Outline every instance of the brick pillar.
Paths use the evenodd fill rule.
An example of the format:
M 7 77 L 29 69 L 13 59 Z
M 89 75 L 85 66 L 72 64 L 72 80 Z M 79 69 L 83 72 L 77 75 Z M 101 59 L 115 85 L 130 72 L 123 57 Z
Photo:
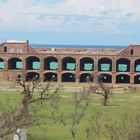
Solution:
M 43 72 L 44 74 L 44 58 L 42 57 L 40 57 L 40 71 L 39 72 L 41 81 L 43 81 L 44 77 Z
M 97 83 L 98 79 L 98 76 L 97 78 L 98 74 L 98 58 L 96 57 L 94 57 L 94 83 Z
M 22 76 L 21 76 L 23 81 L 27 80 L 26 79 L 26 58 L 22 58 Z
M 135 63 L 134 59 L 131 59 L 130 62 L 130 84 L 134 84 L 134 75 Z
M 80 68 L 80 61 L 78 57 L 76 59 L 76 83 L 79 83 L 80 77 L 79 79 L 80 74 L 79 76 Z
M 116 82 L 116 59 L 117 58 L 113 57 L 112 62 L 112 84 L 115 84 Z
M 3 79 L 5 80 L 9 80 L 8 69 L 8 60 L 7 56 L 4 60 L 4 67 L 3 71 L 4 71 Z
M 57 74 L 58 80 L 56 80 L 60 83 L 61 82 L 61 78 L 62 68 L 62 62 L 61 57 L 58 57 L 58 70 Z

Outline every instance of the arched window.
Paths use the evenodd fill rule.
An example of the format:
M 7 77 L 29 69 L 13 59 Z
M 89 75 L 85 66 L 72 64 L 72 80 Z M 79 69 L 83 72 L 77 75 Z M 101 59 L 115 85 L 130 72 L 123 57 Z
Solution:
M 130 60 L 125 58 L 121 58 L 117 60 L 116 67 L 116 71 L 119 72 L 130 72 Z
M 26 58 L 26 69 L 29 70 L 39 70 L 40 68 L 40 61 L 38 57 L 34 56 L 29 56 L 31 57 Z
M 80 82 L 93 82 L 93 75 L 89 73 L 84 73 L 80 75 Z
M 27 73 L 26 74 L 26 80 L 27 82 L 32 80 L 35 79 L 39 79 L 39 73 L 33 72 L 29 72 Z
M 62 82 L 75 82 L 75 78 L 76 80 L 75 75 L 76 74 L 71 73 L 63 73 L 62 76 Z
M 83 57 L 85 58 L 80 59 L 80 71 L 93 71 L 94 69 L 94 60 L 88 57 Z
M 56 73 L 48 72 L 50 73 L 45 73 L 44 76 L 44 81 L 53 82 L 57 82 L 57 74 Z
M 112 60 L 108 58 L 102 58 L 98 60 L 98 71 L 112 71 Z
M 64 59 L 63 57 L 62 64 L 62 70 L 70 71 L 74 71 L 76 68 L 76 60 L 74 58 L 70 57 L 65 57 Z
M 130 83 L 130 76 L 125 74 L 119 74 L 121 75 L 117 75 L 116 78 L 116 83 Z
M 51 57 L 46 57 L 44 60 L 44 70 L 58 70 L 58 62 L 57 58 L 50 56 Z
M 8 61 L 8 69 L 13 70 L 17 70 L 20 69 L 18 70 L 22 69 L 22 63 L 21 59 L 17 58 L 10 58 Z
M 99 77 L 101 81 L 101 82 L 106 83 L 112 83 L 112 76 L 109 74 L 100 74 L 100 77 Z

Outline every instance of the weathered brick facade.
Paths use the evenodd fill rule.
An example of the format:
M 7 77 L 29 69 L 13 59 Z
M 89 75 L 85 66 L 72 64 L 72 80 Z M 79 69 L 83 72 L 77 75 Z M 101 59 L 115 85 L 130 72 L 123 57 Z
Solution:
M 0 45 L 0 79 L 5 80 L 13 80 L 17 78 L 22 78 L 27 81 L 34 77 L 41 78 L 45 81 L 68 82 L 85 82 L 89 80 L 96 82 L 97 80 L 97 75 L 102 74 L 103 82 L 108 83 L 121 83 L 140 84 L 140 45 L 131 45 L 126 48 L 122 50 L 112 49 L 98 49 L 92 48 L 88 49 L 76 48 L 34 48 L 27 42 L 10 41 L 6 41 Z M 56 63 L 58 67 L 54 69 L 49 68 L 51 62 Z M 39 68 L 33 68 L 33 62 L 39 64 Z M 85 65 L 94 66 L 90 69 L 84 69 Z M 104 65 L 109 65 L 108 69 L 102 69 L 101 66 Z M 124 70 L 119 70 L 120 65 L 124 65 Z M 22 63 L 22 68 L 18 67 L 17 62 Z M 66 65 L 70 64 L 72 68 L 68 69 Z

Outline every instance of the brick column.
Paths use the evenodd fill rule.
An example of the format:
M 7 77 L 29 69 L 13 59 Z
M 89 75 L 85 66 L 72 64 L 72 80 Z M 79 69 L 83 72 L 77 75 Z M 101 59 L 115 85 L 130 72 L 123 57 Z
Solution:
M 117 58 L 113 57 L 112 62 L 112 84 L 115 84 L 116 82 L 116 59 Z
M 80 74 L 79 76 L 80 68 L 80 61 L 78 56 L 76 59 L 76 83 L 79 83 L 79 78 Z
M 130 60 L 130 84 L 134 84 L 134 75 L 135 63 L 135 62 L 133 58 Z
M 96 57 L 94 57 L 94 83 L 97 83 L 98 79 L 98 76 L 97 78 L 98 74 L 98 58 Z
M 44 70 L 44 57 L 40 57 L 40 71 L 39 72 L 41 81 L 45 80 L 44 79 L 44 74 L 43 76 Z
M 56 80 L 60 83 L 61 82 L 61 78 L 62 68 L 62 62 L 61 57 L 58 57 L 58 70 L 57 74 L 58 80 Z
M 23 81 L 27 80 L 26 79 L 26 58 L 22 58 L 22 75 L 21 76 Z
M 8 60 L 7 56 L 4 60 L 4 67 L 3 72 L 4 70 L 3 79 L 5 80 L 9 80 L 8 69 Z

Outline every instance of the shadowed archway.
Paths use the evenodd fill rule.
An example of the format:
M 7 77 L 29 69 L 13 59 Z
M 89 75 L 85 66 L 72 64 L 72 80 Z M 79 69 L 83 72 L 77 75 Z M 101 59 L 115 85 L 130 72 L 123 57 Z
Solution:
M 125 74 L 120 74 L 116 76 L 116 83 L 130 83 L 130 76 Z

